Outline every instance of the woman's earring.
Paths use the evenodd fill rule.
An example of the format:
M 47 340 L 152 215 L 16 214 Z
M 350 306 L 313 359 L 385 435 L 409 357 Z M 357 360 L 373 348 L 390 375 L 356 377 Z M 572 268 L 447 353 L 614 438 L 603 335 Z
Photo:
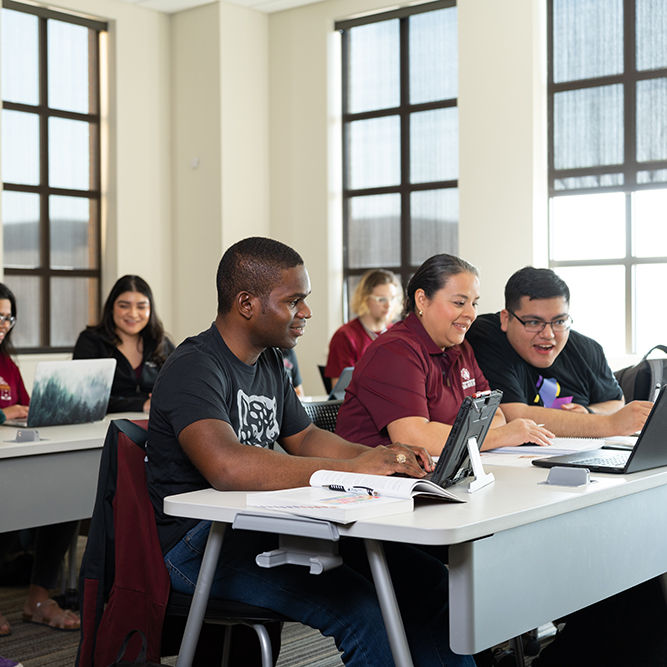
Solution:
M 423 316 L 423 311 L 421 310 L 419 310 L 418 313 L 420 317 Z

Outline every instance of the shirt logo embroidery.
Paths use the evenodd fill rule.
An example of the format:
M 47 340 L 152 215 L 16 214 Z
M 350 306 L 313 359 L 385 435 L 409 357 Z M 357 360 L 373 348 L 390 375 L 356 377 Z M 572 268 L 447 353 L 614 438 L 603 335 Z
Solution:
M 475 378 L 471 378 L 471 374 L 469 370 L 464 367 L 461 371 L 462 384 L 462 388 L 465 390 L 476 386 Z
M 277 414 L 276 399 L 263 396 L 247 395 L 240 388 L 237 395 L 237 400 L 239 420 L 239 427 L 238 438 L 241 443 L 262 447 L 267 447 L 277 439 L 279 432 L 279 428 L 277 420 Z
M 6 382 L 4 378 L 0 376 L 0 401 L 12 401 L 11 389 L 10 385 Z

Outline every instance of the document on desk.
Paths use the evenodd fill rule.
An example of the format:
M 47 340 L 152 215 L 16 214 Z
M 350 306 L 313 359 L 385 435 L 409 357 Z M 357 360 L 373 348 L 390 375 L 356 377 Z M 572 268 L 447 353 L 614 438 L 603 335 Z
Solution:
M 247 494 L 245 504 L 249 507 L 259 507 L 276 510 L 343 523 L 348 523 L 361 519 L 408 512 L 414 510 L 414 496 L 422 496 L 455 502 L 466 502 L 431 481 L 410 478 L 379 476 L 321 470 L 313 474 L 310 479 L 311 486 L 298 488 Z
M 532 459 L 539 458 L 564 455 L 601 448 L 605 445 L 605 439 L 599 438 L 572 438 L 556 437 L 551 440 L 551 445 L 547 447 L 529 444 L 513 447 L 504 447 L 482 452 L 482 459 L 484 464 L 514 467 L 530 467 Z

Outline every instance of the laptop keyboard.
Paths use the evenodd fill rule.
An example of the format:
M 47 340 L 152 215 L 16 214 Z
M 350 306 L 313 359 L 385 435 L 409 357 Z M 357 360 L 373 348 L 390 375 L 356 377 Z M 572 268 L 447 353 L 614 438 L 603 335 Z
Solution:
M 629 457 L 629 454 L 617 454 L 609 457 L 593 457 L 577 460 L 577 465 L 595 465 L 609 467 L 624 467 Z

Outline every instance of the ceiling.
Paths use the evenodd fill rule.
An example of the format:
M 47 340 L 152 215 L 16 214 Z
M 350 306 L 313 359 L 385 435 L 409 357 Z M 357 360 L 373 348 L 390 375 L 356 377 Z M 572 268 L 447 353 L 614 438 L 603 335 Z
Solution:
M 196 7 L 214 3 L 219 0 L 119 0 L 130 4 L 167 13 L 174 13 Z M 320 1 L 321 0 L 225 0 L 233 3 L 260 11 L 268 13 L 305 5 Z

